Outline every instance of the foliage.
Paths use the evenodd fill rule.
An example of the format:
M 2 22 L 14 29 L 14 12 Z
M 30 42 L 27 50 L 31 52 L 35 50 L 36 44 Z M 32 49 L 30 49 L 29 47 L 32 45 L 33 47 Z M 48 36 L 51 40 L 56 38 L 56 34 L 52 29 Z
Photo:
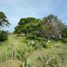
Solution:
M 63 28 L 64 24 L 62 24 L 62 22 L 56 17 L 58 16 L 50 15 L 48 16 L 43 18 L 42 21 L 41 25 L 41 29 L 40 32 L 41 30 L 41 35 L 47 38 L 48 39 L 60 39 L 61 37 L 61 31 L 62 29 L 60 28 Z
M 22 34 L 26 34 L 24 35 L 30 34 L 33 30 L 34 32 L 34 30 L 36 27 L 38 23 L 39 19 L 33 18 L 34 17 L 29 17 L 27 18 L 21 18 L 18 24 L 15 28 L 15 33 Z
M 0 41 L 4 41 L 7 40 L 7 32 L 5 30 L 4 32 L 2 28 L 4 28 L 6 26 L 10 25 L 9 21 L 7 19 L 6 15 L 2 12 L 0 10 Z
M 18 51 L 18 55 L 17 56 L 18 60 L 21 60 L 19 61 L 24 62 L 24 67 L 27 67 L 27 62 L 28 54 L 27 56 L 26 51 Z M 22 63 L 21 66 L 22 67 Z
M 58 18 L 59 17 L 52 15 L 50 15 L 41 19 L 37 19 L 32 17 L 22 18 L 20 20 L 18 24 L 15 28 L 15 31 L 14 32 L 20 35 L 22 34 L 23 35 L 23 34 L 27 36 L 22 36 L 23 37 L 12 35 L 9 36 L 9 40 L 1 44 L 5 44 L 6 45 L 1 45 L 0 58 L 2 63 L 4 60 L 4 63 L 6 59 L 7 60 L 6 62 L 9 60 L 7 59 L 14 61 L 14 60 L 18 60 L 22 62 L 21 63 L 19 62 L 21 64 L 20 67 L 22 67 L 22 65 L 24 65 L 23 67 L 62 67 L 60 66 L 65 67 L 65 64 L 63 63 L 67 63 L 67 55 L 66 53 L 67 49 L 67 45 L 64 45 L 67 43 L 59 43 L 54 41 L 59 41 L 57 40 L 62 39 L 63 42 L 67 42 L 67 28 L 66 28 L 67 26 L 62 23 Z M 9 24 L 8 20 L 7 19 L 7 18 L 3 12 L 0 12 L 0 26 L 1 28 L 5 26 L 8 26 Z M 0 41 L 4 41 L 8 39 L 7 38 L 8 33 L 4 31 L 0 30 Z M 16 54 L 16 58 L 14 59 L 12 59 L 13 55 L 13 50 L 15 49 Z M 45 48 L 49 48 L 50 49 L 45 49 Z M 13 43 L 15 44 L 13 47 Z M 53 40 L 54 42 L 51 41 Z M 53 48 L 50 48 L 51 47 Z
M 22 67 L 25 67 L 23 66 L 25 63 L 24 58 L 27 58 L 27 67 L 53 67 L 51 66 L 56 67 L 67 67 L 67 59 L 66 61 L 67 57 L 67 43 L 57 42 L 53 41 L 53 43 L 51 40 L 49 44 L 51 45 L 55 45 L 53 47 L 46 49 L 42 47 L 42 49 L 39 49 L 32 51 L 32 53 L 28 55 L 28 49 L 30 49 L 30 48 L 25 46 L 29 45 L 24 42 L 25 38 L 25 36 L 21 37 L 22 36 L 10 35 L 9 36 L 8 40 L 2 43 L 2 45 L 0 45 L 0 50 L 1 48 L 0 55 L 1 55 L 0 58 L 0 66 L 2 67 L 6 67 L 4 66 L 9 67 L 20 67 L 21 65 L 22 64 Z M 12 55 L 12 50 L 13 48 L 12 43 L 16 44 L 15 45 L 16 51 L 16 56 L 17 58 L 13 60 Z M 38 45 L 41 44 L 39 40 L 38 41 L 36 44 L 38 43 Z M 49 62 L 47 65 L 46 62 L 47 64 L 48 59 L 49 61 Z M 22 57 L 22 59 L 19 58 Z M 34 39 L 33 41 L 35 41 Z M 7 60 L 6 58 L 7 56 Z M 2 57 L 2 61 L 1 59 Z M 51 59 L 50 61 L 49 59 L 50 59 Z M 44 63 L 45 61 L 46 63 Z M 21 62 L 22 60 L 22 63 Z
M 62 40 L 63 42 L 67 42 L 67 28 L 64 28 L 62 31 Z
M 1 28 L 3 26 L 8 26 L 10 24 L 7 19 L 6 15 L 2 12 L 0 10 L 0 24 Z
M 47 39 L 47 40 L 52 39 L 57 41 L 61 39 L 62 39 L 62 34 L 61 33 L 63 28 L 64 30 L 65 25 L 59 20 L 57 16 L 52 15 L 48 15 L 48 16 L 41 19 L 37 19 L 32 17 L 22 18 L 20 20 L 18 24 L 15 28 L 15 31 L 14 32 L 19 34 L 23 34 L 27 35 L 28 38 L 32 39 L 36 39 L 37 37 L 41 37 L 42 38 L 43 37 Z
M 8 36 L 7 38 L 8 33 L 4 31 L 0 31 L 0 41 L 4 41 L 7 40 Z

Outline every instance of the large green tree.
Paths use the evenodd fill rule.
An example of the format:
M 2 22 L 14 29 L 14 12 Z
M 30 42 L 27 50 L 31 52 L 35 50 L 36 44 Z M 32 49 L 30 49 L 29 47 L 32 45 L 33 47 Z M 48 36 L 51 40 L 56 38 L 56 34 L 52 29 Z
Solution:
M 37 19 L 32 17 L 28 17 L 26 18 L 21 18 L 18 24 L 15 28 L 15 33 L 22 34 L 26 34 L 24 35 L 30 34 L 35 31 L 37 24 L 38 26 L 39 19 Z

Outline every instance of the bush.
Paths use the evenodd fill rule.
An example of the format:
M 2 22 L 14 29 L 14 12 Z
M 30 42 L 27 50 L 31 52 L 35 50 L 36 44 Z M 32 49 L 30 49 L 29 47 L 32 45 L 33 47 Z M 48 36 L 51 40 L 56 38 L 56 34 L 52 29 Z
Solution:
M 67 28 L 64 28 L 62 31 L 62 42 L 67 43 Z
M 7 40 L 7 32 L 5 31 L 0 31 L 0 41 L 4 41 Z
M 67 43 L 67 38 L 63 38 L 62 41 L 62 42 Z

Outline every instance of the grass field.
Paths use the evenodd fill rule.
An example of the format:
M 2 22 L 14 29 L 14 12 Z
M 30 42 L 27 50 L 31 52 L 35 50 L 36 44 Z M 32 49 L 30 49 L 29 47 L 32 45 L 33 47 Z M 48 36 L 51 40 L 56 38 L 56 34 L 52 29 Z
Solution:
M 25 43 L 26 39 L 25 36 L 19 37 L 18 37 L 15 35 L 9 35 L 8 40 L 7 41 L 0 44 L 0 67 L 21 67 L 20 64 L 21 66 L 21 62 L 23 66 L 24 62 L 25 61 L 22 62 L 19 60 L 15 57 L 15 59 L 13 59 L 13 53 L 12 53 L 14 49 L 15 51 L 16 56 L 18 53 L 17 50 L 18 52 L 18 50 L 23 52 L 24 50 L 26 54 L 24 55 L 27 56 L 28 54 L 27 61 L 28 66 L 26 67 L 67 67 L 67 43 L 63 43 L 59 41 L 60 42 L 56 42 L 52 41 L 49 43 L 48 42 L 48 46 L 50 44 L 51 47 L 50 48 L 46 48 L 40 47 L 42 48 L 39 47 L 38 49 L 34 50 L 34 48 L 28 46 L 26 42 Z M 28 52 L 31 51 L 31 53 Z

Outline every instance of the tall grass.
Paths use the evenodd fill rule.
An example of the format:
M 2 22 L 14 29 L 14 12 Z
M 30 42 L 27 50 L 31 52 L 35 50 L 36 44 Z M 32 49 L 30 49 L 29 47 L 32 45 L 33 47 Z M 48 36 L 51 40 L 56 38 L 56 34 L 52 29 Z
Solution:
M 15 35 L 9 35 L 9 39 L 6 41 L 0 44 L 0 67 L 18 67 L 23 66 L 24 67 L 24 63 L 26 66 L 27 67 L 53 67 L 51 66 L 56 67 L 67 67 L 67 44 L 65 43 L 63 43 L 59 41 L 58 42 L 52 41 L 46 42 L 47 44 L 46 43 L 47 49 L 44 47 L 43 46 L 45 45 L 45 41 L 41 42 L 43 41 L 33 40 L 27 40 L 25 36 L 21 37 L 20 36 L 18 37 Z M 20 51 L 19 53 L 17 52 Z M 19 58 L 21 59 L 18 59 Z

